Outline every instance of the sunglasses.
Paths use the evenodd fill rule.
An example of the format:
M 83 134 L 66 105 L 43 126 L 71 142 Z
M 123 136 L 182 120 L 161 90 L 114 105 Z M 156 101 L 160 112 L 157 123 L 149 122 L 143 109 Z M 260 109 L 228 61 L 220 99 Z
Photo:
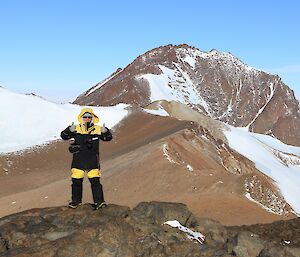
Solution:
M 87 119 L 90 118 L 91 120 L 92 116 L 83 116 L 83 119 Z

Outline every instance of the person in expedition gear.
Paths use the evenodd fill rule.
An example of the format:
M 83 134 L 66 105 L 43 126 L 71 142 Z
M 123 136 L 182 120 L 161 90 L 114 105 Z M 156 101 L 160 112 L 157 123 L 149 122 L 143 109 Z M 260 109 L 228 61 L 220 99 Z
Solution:
M 95 124 L 99 122 L 99 118 L 93 111 L 91 108 L 83 108 L 78 117 L 79 124 L 75 125 L 73 123 L 61 132 L 61 139 L 66 140 L 73 139 L 73 143 L 69 146 L 69 150 L 73 155 L 71 167 L 72 187 L 71 185 L 72 193 L 72 199 L 68 206 L 74 209 L 81 205 L 82 205 L 82 185 L 85 172 L 86 172 L 91 185 L 91 188 L 94 202 L 93 207 L 96 210 L 106 206 L 103 194 L 103 188 L 100 182 L 101 172 L 100 173 L 99 152 L 99 139 L 106 141 L 112 140 L 112 135 L 108 128 L 104 125 L 101 127 Z

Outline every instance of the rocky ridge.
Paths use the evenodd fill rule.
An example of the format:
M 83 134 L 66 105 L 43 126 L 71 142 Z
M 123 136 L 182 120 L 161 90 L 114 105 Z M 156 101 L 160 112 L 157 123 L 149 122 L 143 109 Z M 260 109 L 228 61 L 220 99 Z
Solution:
M 175 257 L 190 256 L 227 256 L 252 257 L 280 256 L 295 257 L 300 255 L 300 243 L 298 235 L 300 230 L 300 218 L 288 221 L 282 221 L 272 224 L 235 227 L 226 227 L 215 221 L 208 219 L 195 217 L 184 204 L 178 203 L 156 202 L 142 202 L 132 209 L 125 206 L 111 205 L 98 211 L 93 211 L 89 205 L 85 205 L 75 210 L 71 210 L 66 207 L 56 207 L 30 210 L 0 219 L 0 256 L 23 256 L 43 256 L 47 257 L 54 256 L 92 256 L 116 256 L 120 257 L 139 256 L 171 256 Z M 166 221 L 176 221 L 180 223 L 181 230 L 166 224 Z M 199 237 L 200 231 L 205 237 L 203 242 Z

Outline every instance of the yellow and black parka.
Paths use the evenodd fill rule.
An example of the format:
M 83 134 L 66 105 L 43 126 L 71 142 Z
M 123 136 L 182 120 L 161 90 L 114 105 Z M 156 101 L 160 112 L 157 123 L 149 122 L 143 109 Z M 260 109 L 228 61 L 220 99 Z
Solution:
M 105 133 L 101 133 L 101 127 L 95 124 L 99 122 L 99 118 L 93 111 L 91 108 L 83 108 L 81 112 L 78 116 L 79 125 L 77 124 L 74 132 L 70 132 L 70 126 L 61 132 L 61 139 L 66 140 L 73 138 L 74 142 L 70 145 L 69 149 L 72 154 L 73 152 L 73 158 L 71 168 L 75 168 L 83 170 L 99 169 L 99 139 L 104 141 L 108 141 L 112 140 L 112 135 L 108 128 L 106 128 L 107 130 Z M 89 112 L 93 117 L 91 123 L 88 124 L 84 122 L 82 118 L 83 114 Z

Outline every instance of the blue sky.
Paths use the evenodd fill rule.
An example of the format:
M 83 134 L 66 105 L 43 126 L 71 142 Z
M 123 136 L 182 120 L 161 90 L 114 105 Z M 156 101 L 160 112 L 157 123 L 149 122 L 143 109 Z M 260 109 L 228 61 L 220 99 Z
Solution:
M 300 14 L 300 2 L 288 0 L 282 1 L 277 0 L 213 1 L 188 0 L 114 1 L 89 0 L 37 1 L 0 0 L 0 86 L 17 92 L 26 93 L 33 92 L 55 102 L 72 101 L 80 94 L 115 71 L 119 67 L 124 67 L 130 63 L 138 56 L 151 49 L 162 45 L 186 43 L 206 52 L 212 49 L 230 52 L 252 67 L 278 74 L 300 99 Z

